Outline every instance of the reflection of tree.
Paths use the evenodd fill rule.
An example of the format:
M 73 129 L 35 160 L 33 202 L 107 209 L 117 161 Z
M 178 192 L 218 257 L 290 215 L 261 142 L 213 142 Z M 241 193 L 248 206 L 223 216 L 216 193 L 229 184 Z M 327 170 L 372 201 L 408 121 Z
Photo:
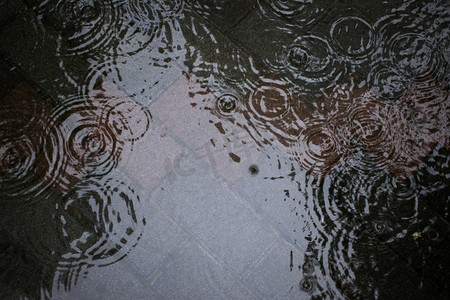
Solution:
M 230 55 L 225 42 L 223 49 L 219 37 L 211 38 L 212 34 L 198 31 L 198 36 L 185 35 L 188 44 L 198 51 L 191 55 L 196 64 L 187 63 L 192 76 L 204 85 L 204 89 L 192 91 L 196 96 L 204 99 L 194 107 L 209 110 L 218 117 L 246 130 L 261 147 L 271 145 L 282 150 L 309 172 L 298 183 L 302 188 L 294 193 L 302 199 L 295 210 L 302 225 L 294 229 L 304 234 L 308 244 L 301 269 L 303 277 L 299 282 L 299 289 L 314 298 L 345 296 L 351 298 L 401 297 L 418 298 L 432 295 L 437 296 L 448 291 L 448 260 L 444 254 L 448 247 L 448 224 L 433 210 L 433 206 L 444 208 L 448 217 L 448 154 L 443 146 L 448 147 L 448 87 L 427 72 L 418 75 L 416 79 L 403 85 L 405 89 L 387 98 L 379 91 L 368 86 L 374 84 L 353 76 L 339 79 L 339 83 L 322 91 L 322 96 L 317 98 L 314 105 L 308 105 L 299 92 L 301 81 L 287 80 L 263 73 L 264 67 L 242 53 Z M 227 94 L 233 94 L 234 107 L 240 107 L 229 113 L 218 101 Z M 432 195 L 440 196 L 444 200 L 425 203 Z M 255 63 L 248 81 L 247 66 Z M 435 160 L 447 166 L 439 171 Z M 239 75 L 235 70 L 245 70 Z M 301 49 L 291 53 L 297 55 Z
M 1 297 L 6 299 L 17 298 L 20 296 L 25 296 L 32 299 L 37 298 L 42 294 L 48 297 L 52 287 L 53 279 L 61 255 L 67 246 L 61 243 L 62 236 L 56 231 L 53 222 L 53 215 L 54 205 L 48 197 L 51 195 L 35 197 L 33 204 L 23 205 L 18 204 L 18 207 L 2 207 L 0 216 L 1 222 L 0 234 L 1 236 L 1 254 L 0 263 L 2 271 L 0 285 L 1 283 L 0 293 Z M 24 199 L 14 199 L 17 201 Z
M 109 265 L 123 258 L 137 244 L 146 221 L 141 214 L 139 196 L 123 182 L 109 177 L 112 167 L 105 172 L 97 173 L 105 155 L 116 161 L 118 153 L 111 150 L 115 143 L 130 144 L 144 135 L 149 126 L 150 116 L 148 112 L 110 86 L 101 90 L 102 95 L 94 94 L 92 99 L 72 99 L 52 109 L 46 105 L 35 91 L 24 83 L 1 100 L 0 115 L 4 116 L 0 133 L 0 235 L 1 297 L 6 298 L 24 296 L 30 298 L 50 297 L 53 288 L 70 289 L 88 267 Z M 115 142 L 101 140 L 105 130 Z

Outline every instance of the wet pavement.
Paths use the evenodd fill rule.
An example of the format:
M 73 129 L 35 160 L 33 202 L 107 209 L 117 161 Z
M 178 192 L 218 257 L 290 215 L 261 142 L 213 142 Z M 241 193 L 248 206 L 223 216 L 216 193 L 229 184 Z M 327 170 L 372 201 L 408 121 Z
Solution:
M 72 299 L 443 299 L 449 298 L 450 110 L 450 5 L 445 1 L 390 1 L 254 0 L 152 0 L 148 1 L 0 0 L 0 282 L 1 299 L 37 298 Z

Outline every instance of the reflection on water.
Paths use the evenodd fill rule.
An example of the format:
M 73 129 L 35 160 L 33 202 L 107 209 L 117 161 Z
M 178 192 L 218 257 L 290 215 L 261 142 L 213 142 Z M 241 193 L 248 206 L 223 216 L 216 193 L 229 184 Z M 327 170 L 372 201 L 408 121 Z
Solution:
M 133 190 L 124 183 L 107 177 L 117 165 L 123 152 L 147 132 L 152 117 L 148 111 L 123 94 L 112 83 L 104 83 L 88 97 L 73 97 L 53 108 L 45 104 L 33 88 L 22 82 L 7 96 L 2 99 L 1 185 L 1 218 L 3 242 L 2 247 L 2 276 L 5 286 L 5 296 L 12 296 L 19 293 L 32 297 L 51 291 L 53 275 L 58 274 L 58 283 L 68 288 L 76 283 L 78 276 L 88 267 L 112 264 L 124 257 L 139 240 L 145 224 L 145 217 L 140 214 L 140 199 Z M 27 282 L 13 281 L 9 278 L 29 278 Z
M 281 195 L 271 196 L 278 206 L 288 208 L 290 214 L 277 223 L 295 233 L 294 245 L 305 252 L 294 294 L 301 298 L 373 298 L 402 295 L 407 284 L 394 291 L 391 282 L 410 270 L 413 284 L 425 294 L 436 284 L 438 293 L 448 291 L 448 266 L 441 266 L 439 253 L 448 244 L 449 220 L 448 190 L 450 135 L 448 5 L 439 0 L 425 4 L 409 1 L 373 22 L 354 11 L 331 9 L 326 1 L 284 1 L 256 0 L 252 17 L 268 24 L 257 33 L 258 43 L 249 45 L 225 36 L 204 20 L 211 10 L 225 10 L 227 1 L 141 1 L 109 1 L 26 0 L 44 32 L 56 41 L 55 57 L 67 80 L 77 86 L 71 95 L 52 95 L 53 91 L 44 91 L 45 79 L 34 86 L 23 81 L 0 100 L 0 234 L 1 296 L 50 297 L 54 287 L 70 290 L 89 268 L 114 264 L 132 251 L 147 228 L 139 191 L 120 177 L 121 163 L 137 154 L 138 143 L 152 132 L 152 117 L 148 108 L 176 79 L 163 77 L 167 74 L 187 84 L 187 91 L 175 88 L 172 97 L 189 103 L 189 109 L 199 116 L 206 111 L 211 124 L 229 147 L 230 136 L 243 134 L 257 144 L 255 152 L 265 154 L 275 168 L 259 178 L 261 167 L 255 164 L 245 167 L 252 179 L 273 190 L 282 186 Z M 232 181 L 230 189 L 249 179 L 240 173 Z M 233 164 L 243 164 L 244 157 L 229 151 Z M 216 152 L 223 150 L 213 135 L 207 138 Z M 53 105 L 45 98 L 66 99 Z M 179 165 L 183 155 L 179 154 L 175 165 Z M 257 203 L 265 213 L 264 203 Z M 212 169 L 219 168 L 211 161 Z

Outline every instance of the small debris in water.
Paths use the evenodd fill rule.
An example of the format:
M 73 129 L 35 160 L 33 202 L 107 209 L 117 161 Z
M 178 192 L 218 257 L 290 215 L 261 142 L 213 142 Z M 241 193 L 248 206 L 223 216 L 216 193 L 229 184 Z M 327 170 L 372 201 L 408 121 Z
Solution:
M 416 233 L 412 233 L 414 234 L 412 235 L 414 240 L 416 240 L 422 237 L 422 233 L 420 232 L 414 232 Z
M 251 175 L 257 175 L 259 173 L 259 169 L 257 165 L 252 165 L 249 167 L 249 171 Z
M 241 158 L 237 155 L 231 152 L 230 151 L 229 155 L 233 161 L 239 163 L 241 160 Z
M 290 254 L 290 270 L 292 273 L 293 269 L 293 252 L 291 249 Z

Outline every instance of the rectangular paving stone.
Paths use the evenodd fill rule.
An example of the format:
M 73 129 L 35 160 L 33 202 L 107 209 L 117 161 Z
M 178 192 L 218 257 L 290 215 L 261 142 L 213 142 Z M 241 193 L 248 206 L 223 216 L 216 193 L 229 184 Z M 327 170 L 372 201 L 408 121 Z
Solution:
M 158 100 L 150 106 L 151 114 L 167 129 L 167 133 L 182 145 L 189 149 L 202 160 L 209 164 L 217 175 L 232 183 L 248 173 L 248 168 L 260 154 L 254 142 L 246 131 L 228 119 L 219 117 L 214 110 L 217 100 L 213 94 L 207 91 L 192 95 L 192 90 L 204 90 L 195 79 L 182 76 L 167 90 L 161 96 Z M 238 112 L 236 118 L 244 119 L 243 115 Z
M 239 181 L 231 188 L 252 205 L 257 211 L 261 215 L 268 218 L 276 229 L 290 242 L 294 244 L 301 249 L 306 249 L 307 244 L 303 230 L 306 225 L 299 214 L 304 212 L 298 208 L 302 207 L 299 203 L 305 202 L 304 196 L 298 191 L 297 180 L 304 180 L 305 171 L 300 170 L 299 166 L 294 162 L 281 158 L 277 159 L 276 152 L 269 153 L 271 158 L 265 157 L 261 157 L 256 163 L 259 169 L 258 174 L 244 178 Z M 280 166 L 277 173 L 274 171 Z
M 158 45 L 155 45 L 151 48 L 145 49 L 130 57 L 126 56 L 121 57 L 117 57 L 114 66 L 120 75 L 120 80 L 114 82 L 124 93 L 133 98 L 133 100 L 146 107 L 148 107 L 167 89 L 182 75 L 183 71 L 177 63 L 168 54 L 160 53 Z M 105 79 L 108 80 L 108 73 Z M 162 60 L 170 60 L 167 62 Z
M 228 272 L 226 268 L 221 265 L 216 261 L 201 247 L 195 243 L 191 243 L 181 252 L 162 270 L 160 275 L 151 282 L 151 287 L 154 287 L 169 299 L 257 299 L 238 279 Z
M 179 164 L 185 155 L 187 155 L 189 150 L 177 143 L 168 133 L 168 132 L 153 122 L 150 128 L 144 137 L 135 142 L 131 151 L 124 154 L 124 158 L 119 167 L 125 171 L 128 175 L 146 191 L 150 192 L 156 187 L 160 185 L 163 179 L 167 177 L 171 180 L 179 176 L 189 176 L 189 172 L 186 174 L 179 170 Z
M 77 284 L 69 291 L 54 291 L 53 299 L 118 299 L 164 299 L 164 297 L 146 286 L 146 281 L 133 273 L 132 267 L 125 259 L 115 264 L 105 267 L 92 267 L 88 270 L 88 274 L 85 278 L 83 277 L 78 278 Z
M 243 274 L 248 266 L 264 252 L 273 242 L 277 236 L 273 230 L 262 220 L 243 202 L 237 198 L 222 184 L 220 180 L 214 177 L 205 165 L 200 164 L 194 161 L 189 167 L 195 168 L 196 172 L 194 176 L 179 178 L 171 184 L 164 185 L 152 195 L 153 199 L 179 224 L 194 236 L 211 254 L 238 274 Z
M 127 259 L 135 270 L 144 277 L 151 281 L 151 275 L 160 267 L 171 261 L 176 252 L 180 250 L 189 238 L 188 234 L 177 224 L 172 221 L 159 207 L 155 205 L 150 197 L 144 194 L 140 196 L 143 203 L 143 209 L 142 214 L 144 214 L 146 219 L 146 224 L 143 235 L 138 243 L 127 256 Z
M 266 252 L 262 260 L 255 265 L 246 276 L 244 280 L 245 284 L 259 296 L 264 299 L 300 299 L 309 296 L 299 289 L 299 283 L 302 278 L 301 266 L 303 265 L 304 254 L 298 250 L 295 246 L 287 242 L 283 239 L 279 239 L 268 252 Z

